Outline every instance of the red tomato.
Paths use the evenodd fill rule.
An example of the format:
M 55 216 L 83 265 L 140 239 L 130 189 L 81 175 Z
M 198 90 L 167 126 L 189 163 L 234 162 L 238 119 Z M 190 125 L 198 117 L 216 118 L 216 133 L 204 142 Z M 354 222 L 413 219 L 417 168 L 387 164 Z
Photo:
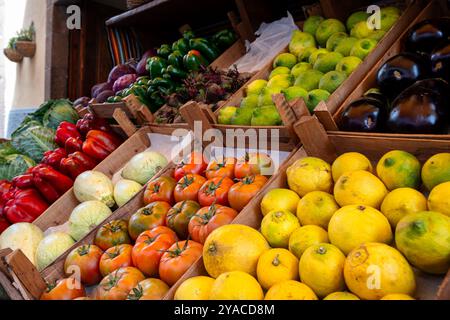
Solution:
M 174 199 L 173 192 L 176 186 L 176 182 L 172 177 L 166 176 L 162 176 L 164 177 L 160 177 L 149 183 L 145 190 L 144 195 L 144 204 L 147 205 L 153 202 L 160 201 L 167 202 L 171 204 L 174 203 Z
M 246 153 L 244 157 L 240 158 L 237 162 L 235 168 L 235 178 L 239 179 L 243 179 L 247 176 L 256 175 L 269 175 L 264 172 L 269 170 L 272 166 L 272 160 L 267 154 L 257 153 L 250 154 Z
M 234 172 L 236 161 L 236 159 L 232 157 L 229 157 L 224 159 L 211 161 L 208 166 L 206 172 L 206 176 L 208 179 L 212 179 L 216 177 L 227 177 L 231 179 L 234 179 Z
M 133 246 L 126 244 L 122 245 L 116 246 L 107 250 L 101 257 L 99 267 L 100 267 L 100 271 L 103 276 L 104 277 L 120 268 L 126 267 L 133 266 L 132 259 L 132 250 Z
M 165 252 L 161 259 L 159 269 L 160 278 L 170 286 L 174 285 L 193 264 L 202 256 L 203 246 L 199 243 L 189 240 L 175 243 L 167 252 Z
M 194 152 L 190 154 L 190 155 L 187 161 L 183 161 L 183 162 L 179 164 L 175 170 L 174 175 L 175 180 L 178 181 L 187 174 L 197 174 L 202 175 L 207 168 L 207 164 L 204 157 L 201 153 Z
M 126 300 L 127 297 L 130 291 L 135 287 L 142 281 L 145 280 L 145 276 L 137 269 L 133 267 L 125 267 L 117 270 L 105 277 L 97 287 L 96 289 L 95 296 L 97 300 Z
M 67 276 L 71 276 L 73 272 L 77 273 L 79 272 L 80 277 L 80 281 L 87 286 L 91 286 L 97 284 L 101 281 L 102 277 L 100 273 L 99 267 L 99 263 L 103 252 L 100 248 L 94 245 L 84 245 L 72 250 L 66 258 L 64 265 L 64 271 Z
M 131 244 L 131 240 L 128 231 L 128 222 L 125 220 L 114 220 L 102 226 L 98 231 L 95 237 L 94 243 L 101 249 L 106 250 L 112 247 L 122 244 Z
M 73 278 L 69 278 L 60 280 L 55 283 L 48 286 L 45 292 L 41 295 L 40 300 L 74 300 L 74 299 L 86 296 L 85 288 L 79 281 Z
M 205 207 L 201 209 L 195 214 L 190 221 L 189 226 L 189 231 L 190 237 L 195 241 L 204 244 L 204 243 L 211 232 L 220 227 L 231 223 L 235 219 L 238 214 L 236 210 L 228 207 L 214 204 L 209 207 Z
M 267 182 L 268 178 L 264 176 L 258 175 L 256 176 L 248 176 L 244 178 L 239 182 L 232 186 L 229 191 L 228 198 L 231 207 L 237 211 L 241 211 L 251 200 L 264 186 Z
M 188 225 L 191 218 L 200 208 L 200 206 L 197 202 L 188 200 L 181 202 L 177 203 L 168 213 L 166 220 L 166 225 L 170 228 L 176 232 L 177 236 L 181 239 L 187 239 L 188 235 Z
M 175 202 L 179 202 L 187 200 L 198 201 L 198 193 L 201 187 L 206 181 L 205 177 L 195 174 L 188 174 L 179 180 L 175 188 L 174 194 Z
M 170 204 L 166 202 L 158 201 L 152 203 L 141 209 L 131 216 L 128 229 L 130 235 L 133 240 L 136 240 L 141 233 L 159 226 L 164 226 L 165 224 L 167 214 L 171 208 Z
M 230 178 L 226 177 L 217 177 L 207 181 L 201 188 L 198 196 L 200 205 L 203 207 L 212 205 L 213 204 L 219 204 L 227 206 L 228 204 L 228 192 L 231 187 L 234 183 Z
M 168 285 L 159 279 L 150 278 L 142 281 L 134 288 L 130 292 L 127 297 L 127 300 L 162 300 L 170 289 Z
M 164 251 L 170 248 L 178 240 L 175 232 L 168 228 L 163 226 L 147 231 L 143 232 L 137 239 L 132 251 L 132 260 L 134 265 L 147 276 L 156 276 L 158 273 L 159 263 Z

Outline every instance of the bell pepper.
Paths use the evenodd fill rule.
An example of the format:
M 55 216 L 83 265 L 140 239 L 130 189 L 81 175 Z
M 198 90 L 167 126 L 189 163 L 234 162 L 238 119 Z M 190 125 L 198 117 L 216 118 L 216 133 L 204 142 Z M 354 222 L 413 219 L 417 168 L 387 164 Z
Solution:
M 191 30 L 186 30 L 185 32 L 184 30 L 183 37 L 184 38 L 188 40 L 195 38 L 195 35 L 193 31 Z
M 8 200 L 10 199 L 11 195 L 10 193 L 13 188 L 13 187 L 12 183 L 6 180 L 1 180 L 0 183 L 0 216 L 3 216 L 4 208 L 5 205 Z
M 0 215 L 0 234 L 10 226 L 10 224 L 3 215 Z
M 174 85 L 173 81 L 172 80 L 161 77 L 158 77 L 152 80 L 152 86 L 158 88 L 173 89 Z
M 173 43 L 172 47 L 172 51 L 179 51 L 180 53 L 184 55 L 185 54 L 190 50 L 189 44 L 190 44 L 189 40 L 184 38 L 182 38 Z
M 183 66 L 183 57 L 185 53 L 184 54 L 177 50 L 171 53 L 168 58 L 168 64 L 178 68 L 182 68 Z
M 65 148 L 66 154 L 70 154 L 75 152 L 77 151 L 81 151 L 82 149 L 83 140 L 82 140 L 79 138 L 70 138 L 66 141 L 65 146 Z
M 212 38 L 212 43 L 217 47 L 223 51 L 225 50 L 235 43 L 237 40 L 236 34 L 232 31 L 228 29 L 225 29 L 215 34 Z
M 53 203 L 74 185 L 72 179 L 50 167 L 50 166 L 41 164 L 35 167 L 32 172 L 33 176 L 33 182 L 37 190 L 41 191 L 40 192 L 48 202 Z
M 14 193 L 12 197 L 6 204 L 4 208 L 4 216 L 12 223 L 17 223 L 24 222 L 31 223 L 43 213 L 49 206 L 47 202 L 43 198 L 36 189 L 30 189 L 23 190 L 17 189 Z
M 82 148 L 83 153 L 98 161 L 102 161 L 115 150 L 120 146 L 120 141 L 116 137 L 105 132 L 100 131 L 96 130 L 91 130 L 88 134 Z
M 97 164 L 95 160 L 90 157 L 82 152 L 78 151 L 61 160 L 60 168 L 61 166 L 61 172 L 69 176 L 74 180 L 82 173 L 94 169 Z
M 51 166 L 55 169 L 58 170 L 61 159 L 65 158 L 67 155 L 66 150 L 63 148 L 59 148 L 52 151 L 48 151 L 44 153 L 44 156 L 41 162 L 42 164 L 46 164 Z M 69 138 L 66 142 L 72 139 L 74 138 Z
M 138 98 L 141 103 L 147 106 L 148 106 L 150 102 L 149 101 L 147 97 L 147 92 L 148 88 L 147 87 L 135 84 L 135 85 L 132 86 L 130 90 L 130 94 L 132 94 Z
M 160 47 L 157 51 L 157 55 L 165 59 L 169 56 L 172 51 L 171 46 L 167 44 L 164 44 L 160 46 Z
M 150 75 L 150 78 L 153 79 L 157 77 L 159 77 L 163 74 L 162 70 L 167 67 L 167 61 L 164 59 L 160 57 L 153 57 L 148 59 L 147 63 L 146 68 Z
M 210 42 L 203 38 L 198 38 L 194 39 L 191 39 L 189 42 L 191 49 L 199 51 L 203 57 L 205 57 L 209 62 L 213 62 L 219 55 L 218 49 L 212 44 Z
M 73 137 L 74 138 L 81 138 L 81 134 L 78 130 L 76 125 L 69 122 L 63 121 L 56 130 L 55 141 L 60 147 L 64 147 L 65 145 L 66 140 Z
M 173 65 L 169 65 L 166 70 L 168 74 L 172 77 L 176 79 L 184 79 L 187 77 L 187 73 L 183 70 Z
M 206 67 L 208 66 L 208 62 L 202 56 L 199 51 L 195 50 L 191 50 L 184 56 L 183 61 L 185 68 L 189 71 L 197 71 L 201 69 L 201 66 Z
M 33 174 L 29 173 L 27 173 L 16 177 L 12 179 L 12 186 L 20 189 L 27 189 L 32 188 L 34 187 L 33 178 Z
M 112 130 L 107 121 L 103 118 L 98 117 L 95 115 L 91 113 L 87 113 L 82 119 L 78 120 L 77 124 L 77 128 L 84 138 L 88 133 L 89 131 L 94 130 L 98 130 L 110 133 Z
M 158 91 L 156 91 L 151 94 L 150 98 L 152 102 L 151 106 L 152 104 L 151 110 L 152 112 L 156 112 L 160 107 L 164 105 L 166 101 L 165 100 L 162 96 L 162 93 Z

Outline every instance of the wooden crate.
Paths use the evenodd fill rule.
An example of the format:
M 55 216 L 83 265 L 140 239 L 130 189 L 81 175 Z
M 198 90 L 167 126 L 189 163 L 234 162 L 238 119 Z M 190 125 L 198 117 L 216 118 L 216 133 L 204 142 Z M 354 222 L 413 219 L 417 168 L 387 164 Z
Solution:
M 331 134 L 337 134 L 345 136 L 358 136 L 362 138 L 381 137 L 396 139 L 403 139 L 412 140 L 417 139 L 446 140 L 450 139 L 450 134 L 404 134 L 382 133 L 374 133 L 352 132 L 339 131 L 337 123 L 345 109 L 350 103 L 362 97 L 366 91 L 377 86 L 376 81 L 376 76 L 379 69 L 387 60 L 403 51 L 404 45 L 404 41 L 409 29 L 417 23 L 427 19 L 440 17 L 445 15 L 448 11 L 443 1 L 434 0 L 429 2 L 427 6 L 410 22 L 408 26 L 403 28 L 401 33 L 373 67 L 357 84 L 353 91 L 343 100 L 333 112 L 329 105 L 330 101 L 321 103 L 314 111 L 315 115 L 318 117 L 325 128 Z

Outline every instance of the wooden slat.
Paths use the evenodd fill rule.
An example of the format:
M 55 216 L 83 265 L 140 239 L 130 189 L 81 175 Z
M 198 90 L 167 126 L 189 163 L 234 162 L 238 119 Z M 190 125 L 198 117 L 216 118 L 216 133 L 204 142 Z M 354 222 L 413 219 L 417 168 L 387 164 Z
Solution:
M 438 292 L 437 297 L 440 300 L 450 300 L 450 269 L 440 287 Z
M 314 109 L 314 113 L 319 120 L 327 131 L 337 131 L 338 127 L 335 121 L 334 120 L 332 115 L 328 109 L 327 105 L 325 101 L 323 101 L 319 103 L 319 105 Z
M 113 117 L 117 122 L 128 137 L 131 137 L 137 130 L 136 126 L 133 123 L 122 109 L 118 108 L 114 110 Z
M 301 119 L 303 116 L 307 116 L 311 115 L 308 109 L 304 100 L 305 99 L 299 98 L 297 98 L 290 102 L 291 108 L 295 114 L 295 115 L 297 119 Z
M 3 288 L 9 299 L 14 300 L 23 300 L 23 297 L 19 290 L 13 286 L 12 281 L 13 280 L 8 277 L 2 272 L 0 272 L 0 284 Z
M 124 111 L 127 115 L 127 117 L 134 119 L 133 115 L 129 110 L 124 102 L 120 102 L 118 103 L 114 103 L 96 104 L 92 104 L 91 103 L 90 108 L 93 112 L 93 113 L 99 117 L 110 119 L 113 118 L 114 112 L 116 109 L 120 109 Z

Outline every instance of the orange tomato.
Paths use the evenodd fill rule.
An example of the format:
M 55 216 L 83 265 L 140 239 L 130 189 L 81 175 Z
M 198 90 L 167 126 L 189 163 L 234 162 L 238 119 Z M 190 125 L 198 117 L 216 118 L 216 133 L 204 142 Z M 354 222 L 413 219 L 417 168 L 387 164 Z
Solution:
M 147 205 L 153 202 L 158 201 L 163 201 L 172 204 L 174 201 L 173 191 L 174 191 L 176 185 L 176 181 L 172 177 L 166 176 L 162 176 L 149 183 L 146 188 L 144 194 L 144 204 Z
M 239 182 L 232 186 L 229 191 L 228 198 L 230 206 L 237 211 L 241 211 L 251 200 L 264 186 L 267 182 L 268 178 L 264 176 L 258 175 L 256 176 L 248 176 L 244 178 Z
M 83 285 L 77 280 L 73 278 L 67 278 L 58 281 L 55 283 L 48 286 L 45 292 L 41 295 L 40 300 L 73 300 L 77 298 L 85 297 L 86 295 L 85 289 Z
M 215 203 L 227 206 L 228 204 L 228 194 L 229 190 L 234 183 L 230 178 L 226 177 L 217 177 L 207 181 L 201 188 L 198 196 L 200 205 L 203 207 L 205 206 L 209 206 Z
M 145 207 L 140 209 L 135 213 L 131 217 L 128 226 L 128 230 L 130 235 L 133 240 L 136 240 L 141 233 L 159 226 L 164 226 L 165 224 L 167 214 L 171 208 L 171 206 L 169 203 L 161 201 L 158 201 L 151 203 Z
M 219 160 L 214 160 L 210 162 L 206 170 L 206 176 L 208 179 L 212 179 L 216 177 L 227 177 L 231 179 L 234 179 L 234 173 L 235 165 L 237 160 L 235 158 L 231 157 L 227 157 L 227 158 Z
M 86 245 L 73 249 L 66 258 L 64 265 L 64 269 L 66 276 L 70 276 L 72 271 L 73 271 L 73 267 L 77 267 L 80 273 L 80 279 L 82 283 L 88 286 L 98 284 L 102 278 L 99 268 L 99 264 L 103 251 L 98 247 L 94 245 Z
M 105 277 L 96 288 L 95 296 L 97 300 L 125 300 L 132 289 L 138 285 L 141 281 L 145 280 L 145 276 L 136 268 L 132 267 L 124 267 L 116 270 Z
M 237 162 L 235 168 L 235 178 L 239 179 L 243 179 L 247 176 L 256 175 L 261 175 L 266 170 L 270 169 L 273 163 L 271 158 L 267 154 L 259 153 L 246 153 L 244 157 L 240 158 Z
M 174 196 L 176 203 L 181 202 L 187 200 L 198 201 L 198 193 L 203 184 L 206 182 L 206 179 L 202 176 L 195 174 L 188 174 L 181 178 L 178 182 L 175 188 L 174 192 Z
M 169 286 L 161 280 L 159 279 L 150 278 L 142 281 L 134 288 L 130 292 L 128 295 L 127 300 L 162 300 L 169 290 Z
M 111 273 L 120 268 L 126 267 L 133 266 L 132 259 L 132 252 L 133 246 L 126 244 L 122 244 L 124 245 L 119 245 L 111 248 L 104 252 L 100 260 L 100 264 L 99 265 L 102 276 L 104 277 Z

